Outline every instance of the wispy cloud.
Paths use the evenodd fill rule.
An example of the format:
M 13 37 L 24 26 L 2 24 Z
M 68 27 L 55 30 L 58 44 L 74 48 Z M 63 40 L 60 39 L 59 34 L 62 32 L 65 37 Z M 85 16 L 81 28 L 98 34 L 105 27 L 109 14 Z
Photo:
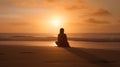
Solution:
M 109 24 L 111 22 L 104 20 L 100 20 L 93 18 L 89 18 L 84 21 L 88 23 L 99 24 Z
M 44 0 L 48 2 L 54 2 L 58 0 L 56 0 Z
M 33 8 L 40 7 L 40 6 L 42 2 L 42 0 L 0 0 L 0 8 L 5 7 L 3 8 L 7 7 L 5 8 L 10 7 L 8 8 L 13 7 L 20 7 Z
M 99 8 L 101 9 L 98 9 L 92 13 L 91 14 L 91 15 L 96 16 L 111 16 L 111 13 L 107 10 L 103 9 Z
M 26 22 L 13 22 L 9 23 L 10 25 L 21 26 L 26 25 L 24 26 L 29 25 L 31 24 L 27 22 Z
M 76 5 L 70 5 L 66 7 L 66 10 L 78 10 L 87 9 L 88 7 L 84 5 L 78 5 L 80 6 Z
M 26 26 L 32 24 L 27 21 L 21 21 L 11 20 L 9 21 L 0 21 L 0 25 L 4 25 L 7 26 L 5 25 L 16 26 Z
M 120 20 L 118 20 L 118 23 L 120 23 Z
M 40 6 L 40 2 L 36 0 L 12 0 L 12 4 L 18 7 L 23 7 L 32 8 L 39 7 Z

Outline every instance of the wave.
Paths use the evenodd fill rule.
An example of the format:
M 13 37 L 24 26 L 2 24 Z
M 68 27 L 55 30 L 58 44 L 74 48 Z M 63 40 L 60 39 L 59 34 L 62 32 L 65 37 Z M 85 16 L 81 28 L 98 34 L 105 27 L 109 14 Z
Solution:
M 8 37 L 2 36 L 0 36 L 0 41 L 56 41 L 57 39 L 57 37 L 41 37 L 27 36 L 8 36 L 10 37 L 6 36 Z M 120 38 L 108 38 L 110 37 L 106 38 L 102 38 L 92 37 L 94 38 L 87 37 L 89 38 L 85 37 L 86 38 L 82 37 L 68 37 L 68 40 L 71 41 L 80 41 L 93 42 L 120 42 Z

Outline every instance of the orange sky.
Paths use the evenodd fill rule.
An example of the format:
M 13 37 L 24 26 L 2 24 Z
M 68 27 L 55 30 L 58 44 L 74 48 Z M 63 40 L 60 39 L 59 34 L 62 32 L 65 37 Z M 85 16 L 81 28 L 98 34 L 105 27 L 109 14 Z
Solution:
M 59 28 L 64 27 L 67 33 L 120 33 L 119 28 L 120 30 L 120 10 L 119 6 L 120 1 L 118 0 L 0 0 L 0 33 L 58 33 L 59 29 Z

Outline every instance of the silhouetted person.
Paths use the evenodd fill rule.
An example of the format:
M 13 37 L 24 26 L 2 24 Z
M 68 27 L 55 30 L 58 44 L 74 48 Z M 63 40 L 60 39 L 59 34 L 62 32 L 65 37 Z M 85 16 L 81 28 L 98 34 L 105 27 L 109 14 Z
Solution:
M 59 32 L 58 37 L 56 43 L 58 47 L 70 47 L 68 42 L 66 34 L 64 33 L 64 29 L 62 27 L 60 30 L 60 34 Z

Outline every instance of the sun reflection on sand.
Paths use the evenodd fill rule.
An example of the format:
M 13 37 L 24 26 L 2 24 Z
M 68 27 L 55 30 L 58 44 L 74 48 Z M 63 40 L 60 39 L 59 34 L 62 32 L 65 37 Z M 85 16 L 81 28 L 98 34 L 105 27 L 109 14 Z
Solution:
M 57 46 L 55 42 L 54 43 L 53 41 L 52 46 L 58 47 Z

